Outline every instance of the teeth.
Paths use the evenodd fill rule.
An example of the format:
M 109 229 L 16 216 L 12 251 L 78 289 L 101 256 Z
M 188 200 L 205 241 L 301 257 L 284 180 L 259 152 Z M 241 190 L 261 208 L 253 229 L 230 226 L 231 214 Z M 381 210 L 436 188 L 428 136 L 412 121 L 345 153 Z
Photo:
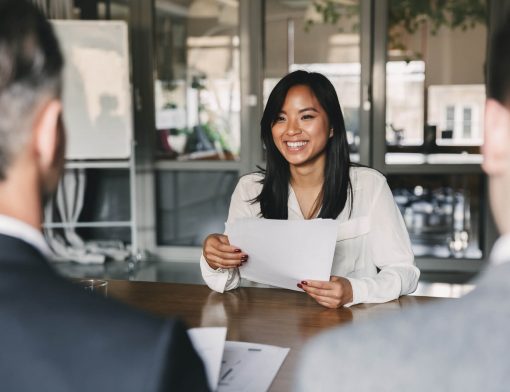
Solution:
M 286 142 L 288 146 L 288 147 L 293 148 L 298 148 L 303 146 L 307 144 L 307 142 L 305 141 L 300 141 L 296 142 Z

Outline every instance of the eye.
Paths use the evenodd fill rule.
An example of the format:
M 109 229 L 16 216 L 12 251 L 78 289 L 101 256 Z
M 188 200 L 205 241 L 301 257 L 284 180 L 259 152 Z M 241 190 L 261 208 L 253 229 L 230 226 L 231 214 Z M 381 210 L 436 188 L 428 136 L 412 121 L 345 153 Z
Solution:
M 273 123 L 277 123 L 285 121 L 285 117 L 281 115 L 277 116 L 273 122 Z
M 302 117 L 303 120 L 307 120 L 315 118 L 316 117 L 310 114 L 304 114 Z

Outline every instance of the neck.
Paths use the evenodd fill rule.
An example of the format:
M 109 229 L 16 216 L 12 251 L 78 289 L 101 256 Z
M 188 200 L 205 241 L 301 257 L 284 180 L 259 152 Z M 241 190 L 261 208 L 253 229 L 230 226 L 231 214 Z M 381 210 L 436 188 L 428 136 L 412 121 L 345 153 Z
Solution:
M 324 181 L 325 155 L 321 155 L 317 160 L 306 165 L 300 166 L 296 166 L 290 165 L 291 185 L 296 188 L 322 188 Z
M 10 169 L 7 173 L 7 177 L 4 181 L 0 182 L 0 214 L 14 218 L 24 222 L 39 230 L 41 229 L 42 216 L 41 195 L 40 187 L 38 185 L 38 181 L 39 177 L 35 168 L 27 165 L 19 164 Z

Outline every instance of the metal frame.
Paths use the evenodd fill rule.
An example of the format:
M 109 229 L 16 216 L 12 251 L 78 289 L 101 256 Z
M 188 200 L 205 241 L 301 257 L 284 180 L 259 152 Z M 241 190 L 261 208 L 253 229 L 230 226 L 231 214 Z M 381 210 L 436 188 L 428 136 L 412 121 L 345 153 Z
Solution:
M 153 36 L 154 2 L 143 0 L 131 0 L 130 5 L 130 18 L 131 52 L 137 54 L 132 56 L 132 64 L 133 70 L 132 74 L 135 112 L 134 126 L 136 146 L 135 152 L 136 172 L 134 184 L 134 195 L 137 200 L 136 218 L 137 224 L 136 228 L 139 248 L 145 250 L 155 249 L 156 245 L 155 202 L 154 161 L 153 157 L 155 144 L 154 85 L 153 75 L 154 67 L 154 41 Z
M 139 252 L 137 226 L 137 211 L 138 207 L 135 189 L 136 174 L 135 153 L 134 143 L 132 140 L 131 145 L 131 152 L 128 160 L 123 160 L 80 161 L 70 160 L 65 162 L 65 169 L 110 169 L 118 170 L 128 169 L 130 196 L 130 219 L 125 221 L 93 221 L 70 223 L 63 223 L 59 222 L 51 223 L 44 223 L 43 227 L 51 229 L 64 228 L 88 228 L 129 227 L 131 240 L 131 255 L 136 258 Z
M 387 58 L 388 0 L 374 0 L 372 4 L 374 17 L 373 22 L 372 49 L 373 47 L 373 77 L 373 83 L 372 92 L 373 96 L 372 115 L 372 137 L 371 142 L 373 146 L 371 159 L 370 163 L 373 168 L 385 173 L 386 166 L 385 162 L 386 144 L 385 128 L 386 120 L 386 66 Z
M 264 0 L 240 0 L 239 12 L 240 10 L 239 27 L 240 31 L 241 69 L 241 141 L 245 140 L 241 144 L 241 175 L 253 171 L 257 165 L 264 165 L 263 152 L 259 129 L 259 122 L 263 107 L 263 97 L 264 41 L 265 37 L 263 25 L 264 13 Z
M 359 149 L 360 159 L 360 163 L 368 166 L 372 165 L 373 146 L 372 137 L 372 108 L 373 99 L 372 86 L 373 42 L 371 38 L 373 35 L 374 18 L 373 11 L 373 0 L 361 0 L 360 31 L 360 61 L 361 65 L 360 82 L 360 144 Z

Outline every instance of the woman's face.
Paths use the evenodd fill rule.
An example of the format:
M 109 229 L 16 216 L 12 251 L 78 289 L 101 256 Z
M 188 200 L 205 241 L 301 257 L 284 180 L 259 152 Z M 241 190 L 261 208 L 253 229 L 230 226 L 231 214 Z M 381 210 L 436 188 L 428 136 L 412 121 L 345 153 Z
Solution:
M 304 85 L 298 85 L 289 89 L 282 108 L 272 127 L 272 134 L 275 145 L 286 160 L 293 166 L 299 167 L 313 164 L 325 156 L 325 148 L 329 138 L 334 134 L 330 128 L 327 114 L 310 88 Z

